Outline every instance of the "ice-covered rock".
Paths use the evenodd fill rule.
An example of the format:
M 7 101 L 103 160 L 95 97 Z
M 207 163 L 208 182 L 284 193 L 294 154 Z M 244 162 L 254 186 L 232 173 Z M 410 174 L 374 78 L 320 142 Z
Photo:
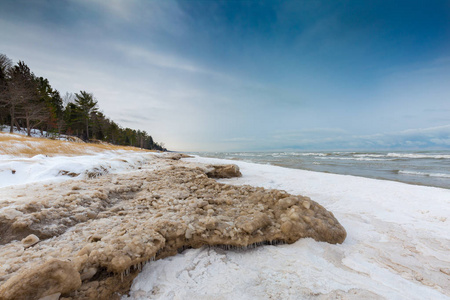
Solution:
M 27 268 L 23 268 L 22 271 L 12 277 L 0 287 L 0 299 L 38 299 L 42 297 L 53 295 L 56 293 L 64 294 L 75 290 L 81 286 L 80 274 L 73 266 L 72 262 L 57 260 L 59 259 L 51 259 L 42 264 L 37 263 Z
M 226 178 L 241 177 L 242 175 L 240 171 L 238 166 L 233 164 L 228 164 L 230 165 L 214 165 L 208 166 L 213 170 L 211 170 L 206 173 L 208 177 L 215 178 Z
M 25 248 L 31 247 L 32 246 L 39 242 L 39 238 L 35 235 L 33 234 L 31 234 L 29 235 L 21 241 Z

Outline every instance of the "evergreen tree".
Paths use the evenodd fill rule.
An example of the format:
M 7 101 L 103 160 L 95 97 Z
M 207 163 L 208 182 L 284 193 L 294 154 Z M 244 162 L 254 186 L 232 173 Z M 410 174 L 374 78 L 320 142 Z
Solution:
M 107 135 L 108 139 L 107 140 L 112 143 L 115 144 L 121 144 L 119 143 L 120 133 L 120 128 L 118 124 L 113 121 L 111 121 L 108 129 L 108 133 Z
M 46 125 L 44 129 L 48 132 L 54 130 L 58 127 L 58 120 L 63 118 L 62 114 L 63 110 L 62 101 L 61 97 L 58 91 L 53 89 L 49 83 L 48 79 L 42 77 L 36 79 L 38 90 L 39 98 L 41 103 L 45 104 L 47 111 L 47 120 L 45 121 Z
M 8 80 L 8 74 L 13 65 L 11 59 L 9 59 L 6 55 L 2 54 L 0 54 L 0 89 L 0 93 L 4 94 L 5 93 L 7 78 Z
M 13 133 L 13 126 L 16 125 L 20 130 L 20 126 L 17 120 L 20 117 L 26 119 L 28 132 L 29 136 L 31 127 L 30 121 L 32 120 L 41 118 L 41 107 L 36 103 L 37 97 L 37 89 L 35 79 L 28 66 L 23 61 L 19 61 L 19 63 L 9 70 L 8 93 L 6 102 L 9 109 L 11 124 L 10 132 Z
M 81 118 L 81 119 L 85 127 L 85 139 L 89 141 L 89 125 L 91 117 L 91 114 L 96 113 L 98 109 L 97 106 L 97 102 L 94 98 L 92 93 L 89 93 L 85 91 L 80 91 L 80 94 L 76 93 L 75 94 L 75 103 L 80 114 Z
M 78 111 L 77 106 L 73 103 L 69 102 L 69 104 L 68 102 L 64 111 L 64 122 L 66 126 L 66 132 L 69 136 L 75 133 L 78 137 L 78 130 L 81 126 L 82 128 L 82 123 L 80 121 L 81 118 Z
M 0 54 L 0 108 L 3 108 L 8 106 L 8 74 L 9 74 L 13 64 L 11 59 L 9 59 L 6 55 L 2 54 Z M 7 120 L 8 114 L 6 109 L 1 109 L 0 112 L 0 120 L 2 124 Z

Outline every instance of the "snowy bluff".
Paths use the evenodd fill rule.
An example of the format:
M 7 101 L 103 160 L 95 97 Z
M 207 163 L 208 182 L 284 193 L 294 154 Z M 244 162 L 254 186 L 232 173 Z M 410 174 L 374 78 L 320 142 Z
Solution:
M 47 296 L 76 299 L 112 299 L 129 290 L 132 281 L 143 265 L 151 261 L 174 255 L 185 249 L 205 246 L 236 247 L 240 248 L 267 243 L 293 243 L 299 239 L 308 237 L 328 243 L 343 243 L 347 233 L 331 212 L 307 197 L 292 195 L 280 190 L 270 190 L 249 186 L 234 186 L 218 183 L 214 178 L 241 176 L 237 166 L 212 166 L 179 161 L 180 155 L 170 155 L 165 157 L 157 157 L 139 170 L 120 174 L 108 174 L 92 179 L 67 181 L 63 183 L 53 183 L 38 187 L 18 189 L 16 195 L 20 200 L 2 201 L 0 208 L 0 285 L 0 299 L 37 299 Z

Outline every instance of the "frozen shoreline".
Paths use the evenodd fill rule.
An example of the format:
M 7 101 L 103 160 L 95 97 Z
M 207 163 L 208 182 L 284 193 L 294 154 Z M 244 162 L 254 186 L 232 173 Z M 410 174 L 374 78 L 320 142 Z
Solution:
M 243 177 L 219 180 L 220 182 L 235 185 L 248 185 L 285 190 L 290 194 L 308 196 L 332 212 L 347 231 L 347 238 L 342 245 L 333 245 L 308 239 L 302 239 L 291 245 L 264 246 L 244 251 L 213 248 L 189 249 L 180 254 L 150 263 L 134 281 L 131 291 L 131 299 L 184 299 L 188 298 L 209 299 L 326 299 L 331 298 L 362 299 L 450 299 L 450 258 L 450 237 L 448 233 L 450 210 L 450 190 L 344 175 L 338 175 L 218 159 L 196 157 L 183 160 L 195 163 L 220 164 L 233 163 L 240 167 Z M 68 159 L 61 157 L 49 158 L 40 156 L 33 158 L 32 163 L 23 161 L 13 176 L 10 170 L 4 174 L 8 178 L 22 179 L 30 188 L 50 181 L 37 182 L 45 176 L 31 177 L 33 172 L 42 172 L 52 182 L 72 178 L 58 175 L 60 170 L 75 171 L 81 174 L 103 166 L 109 173 L 126 172 L 138 169 L 145 156 L 154 154 L 111 153 Z M 10 181 L 11 186 L 0 188 L 0 196 L 7 197 L 24 188 Z M 6 167 L 10 158 L 3 157 L 2 164 Z M 30 165 L 37 169 L 32 172 L 26 172 Z M 153 168 L 151 164 L 145 168 Z
M 55 299 L 61 295 L 78 299 L 110 299 L 115 293 L 128 294 L 132 281 L 144 264 L 172 256 L 186 249 L 206 246 L 221 246 L 225 249 L 247 247 L 264 244 L 293 243 L 301 238 L 311 237 L 315 240 L 331 243 L 342 243 L 346 236 L 346 231 L 332 213 L 307 197 L 290 195 L 283 191 L 244 186 L 240 187 L 222 184 L 213 179 L 241 175 L 236 166 L 214 166 L 179 161 L 181 154 L 154 155 L 149 153 L 138 155 L 136 160 L 121 152 L 105 158 L 104 153 L 95 155 L 88 160 L 83 155 L 69 161 L 66 157 L 57 157 L 49 160 L 44 156 L 35 157 L 31 164 L 45 173 L 60 177 L 60 171 L 81 174 L 65 182 L 37 181 L 21 168 L 17 168 L 16 173 L 10 175 L 31 182 L 26 185 L 14 185 L 0 189 L 0 225 L 4 233 L 0 240 L 0 298 L 8 299 L 41 297 L 55 294 Z M 107 167 L 115 160 L 123 161 L 124 165 Z M 127 166 L 128 160 L 139 162 L 130 169 Z M 91 166 L 91 161 L 100 161 L 100 166 Z
M 239 166 L 243 174 L 242 178 L 225 179 L 220 182 L 236 185 L 249 185 L 286 190 L 290 193 L 308 196 L 332 212 L 348 231 L 347 239 L 341 246 L 315 242 L 311 239 L 302 239 L 291 245 L 264 246 L 248 251 L 225 251 L 213 248 L 187 250 L 181 254 L 145 267 L 143 271 L 135 280 L 132 289 L 132 299 L 178 299 L 187 298 L 210 299 L 268 299 L 272 298 L 295 299 L 308 299 L 341 297 L 345 299 L 377 298 L 396 299 L 450 299 L 450 280 L 450 237 L 448 230 L 450 223 L 450 190 L 344 175 L 338 175 L 218 159 L 196 157 L 185 161 L 207 163 L 233 163 Z

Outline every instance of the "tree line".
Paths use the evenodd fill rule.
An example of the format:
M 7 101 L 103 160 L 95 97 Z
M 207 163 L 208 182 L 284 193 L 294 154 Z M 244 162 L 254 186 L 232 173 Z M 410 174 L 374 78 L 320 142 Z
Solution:
M 166 151 L 163 144 L 154 142 L 151 136 L 145 131 L 124 128 L 105 116 L 99 109 L 97 101 L 92 93 L 81 91 L 77 93 L 67 93 L 62 97 L 59 92 L 51 87 L 48 79 L 36 76 L 24 62 L 20 60 L 16 65 L 5 54 L 0 54 L 0 124 L 10 125 L 10 132 L 13 133 L 13 128 L 26 129 L 28 136 L 31 136 L 31 129 L 37 129 L 55 135 L 62 134 L 76 136 L 86 141 L 103 141 L 118 145 L 122 145 Z

